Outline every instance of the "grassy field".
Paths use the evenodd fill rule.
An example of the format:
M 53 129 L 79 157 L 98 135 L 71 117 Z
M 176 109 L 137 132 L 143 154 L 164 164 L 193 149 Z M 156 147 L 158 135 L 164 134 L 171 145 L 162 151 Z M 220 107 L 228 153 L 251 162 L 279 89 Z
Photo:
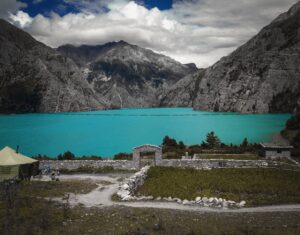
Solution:
M 88 181 L 77 182 L 73 181 L 71 182 L 25 182 L 10 190 L 8 194 L 0 189 L 0 234 L 7 235 L 17 234 L 20 235 L 55 235 L 59 234 L 68 235 L 102 234 L 109 235 L 129 235 L 133 234 L 138 235 L 187 235 L 200 234 L 221 235 L 228 234 L 263 235 L 300 234 L 300 213 L 294 212 L 255 213 L 203 213 L 172 210 L 132 208 L 119 206 L 100 208 L 89 208 L 79 207 L 71 208 L 66 204 L 61 204 L 41 198 L 45 196 L 48 197 L 61 196 L 67 192 L 88 192 L 95 187 Z M 45 194 L 40 192 L 45 190 Z
M 53 197 L 61 197 L 67 194 L 68 193 L 80 194 L 84 194 L 89 192 L 96 188 L 97 188 L 97 186 L 94 182 L 87 180 L 73 180 L 71 181 L 50 181 L 46 182 L 40 181 L 24 181 L 20 184 L 18 189 L 21 196 L 42 197 L 46 197 L 50 198 Z
M 183 199 L 194 200 L 197 196 L 216 197 L 220 197 L 229 200 L 233 200 L 238 202 L 244 200 L 247 202 L 247 206 L 293 203 L 300 203 L 300 172 L 278 170 L 272 169 L 215 169 L 208 171 L 203 170 L 183 169 L 168 167 L 156 167 L 150 169 L 146 180 L 143 186 L 139 188 L 136 194 L 145 195 L 151 195 L 155 197 L 176 197 Z
M 257 155 L 253 154 L 199 154 L 198 157 L 198 159 L 216 159 L 233 160 L 262 160 L 262 158 Z
M 209 235 L 239 234 L 250 235 L 277 235 L 288 234 L 295 235 L 300 233 L 300 213 L 293 212 L 259 213 L 255 214 L 251 213 L 225 213 L 227 214 L 189 212 L 169 210 L 129 208 L 123 207 L 93 208 L 88 209 L 82 207 L 70 208 L 66 211 L 63 206 L 52 202 L 47 202 L 43 200 L 38 200 L 33 202 L 24 200 L 13 210 L 11 210 L 9 215 L 0 203 L 0 222 L 0 234 L 7 235 L 15 234 L 26 235 L 35 235 L 39 234 L 48 235 L 55 235 L 59 234 L 68 235 L 84 235 L 86 234 L 113 235 L 194 235 L 198 234 Z

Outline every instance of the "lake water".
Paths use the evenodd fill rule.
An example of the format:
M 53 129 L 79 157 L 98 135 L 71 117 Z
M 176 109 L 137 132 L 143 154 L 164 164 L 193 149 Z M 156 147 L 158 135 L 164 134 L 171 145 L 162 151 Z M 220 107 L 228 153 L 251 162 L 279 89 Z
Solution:
M 39 154 L 44 154 L 55 157 L 59 154 L 69 150 L 78 156 L 87 155 L 98 155 L 108 157 L 120 152 L 131 152 L 133 147 L 143 144 L 161 144 L 164 136 L 168 135 L 187 144 L 195 144 L 200 143 L 205 139 L 207 132 L 214 131 L 224 143 L 240 144 L 246 136 L 250 142 L 255 142 L 270 141 L 274 133 L 278 132 L 284 128 L 285 123 L 290 116 L 289 114 L 283 114 L 245 115 L 234 113 L 218 113 L 198 111 L 194 111 L 188 108 L 156 108 L 154 109 L 130 109 L 74 113 L 44 114 L 4 115 L 0 116 L 0 148 L 6 146 L 10 146 L 14 148 L 19 144 L 21 153 L 31 156 Z

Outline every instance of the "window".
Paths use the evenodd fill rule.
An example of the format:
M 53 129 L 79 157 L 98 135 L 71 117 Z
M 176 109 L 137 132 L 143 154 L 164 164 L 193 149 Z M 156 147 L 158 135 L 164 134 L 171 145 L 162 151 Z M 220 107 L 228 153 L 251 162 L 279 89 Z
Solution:
M 280 150 L 279 148 L 277 151 L 278 154 L 281 154 L 282 152 L 281 148 Z

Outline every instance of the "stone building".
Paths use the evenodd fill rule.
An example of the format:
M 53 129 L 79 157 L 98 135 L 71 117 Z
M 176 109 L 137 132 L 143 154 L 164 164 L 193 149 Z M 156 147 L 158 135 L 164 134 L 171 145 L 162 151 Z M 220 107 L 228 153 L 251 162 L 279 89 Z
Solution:
M 289 158 L 291 155 L 291 149 L 293 149 L 293 146 L 283 145 L 272 143 L 262 143 L 260 144 L 263 150 L 263 156 L 266 158 L 270 159 L 285 158 Z
M 155 152 L 154 165 L 160 165 L 162 161 L 162 148 L 158 146 L 148 144 L 144 144 L 146 145 L 143 145 L 133 148 L 133 161 L 136 169 L 139 169 L 141 166 L 141 158 L 140 154 L 144 152 Z

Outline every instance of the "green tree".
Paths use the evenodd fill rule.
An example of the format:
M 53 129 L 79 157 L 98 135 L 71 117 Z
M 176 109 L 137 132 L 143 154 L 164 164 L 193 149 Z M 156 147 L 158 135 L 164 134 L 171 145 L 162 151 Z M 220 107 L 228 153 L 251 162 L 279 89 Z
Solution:
M 295 130 L 300 129 L 300 113 L 298 113 L 294 115 L 286 122 L 286 129 L 291 130 Z
M 184 143 L 182 142 L 184 141 L 179 141 L 178 145 L 180 149 L 185 149 L 186 147 Z
M 177 146 L 177 142 L 176 140 L 169 137 L 170 136 L 165 136 L 163 140 L 163 146 L 170 147 L 175 147 Z
M 245 138 L 242 143 L 241 146 L 242 147 L 246 148 L 247 146 L 248 148 L 249 143 L 247 138 Z
M 62 156 L 61 153 L 59 156 L 58 154 L 58 159 L 61 160 L 71 160 L 75 159 L 75 155 L 69 151 L 65 152 Z
M 291 143 L 295 148 L 300 148 L 300 130 L 293 139 Z
M 219 140 L 218 135 L 217 137 L 213 131 L 209 133 L 208 133 L 206 137 L 206 143 L 208 147 L 208 148 L 213 149 L 219 147 L 221 143 L 220 138 Z

